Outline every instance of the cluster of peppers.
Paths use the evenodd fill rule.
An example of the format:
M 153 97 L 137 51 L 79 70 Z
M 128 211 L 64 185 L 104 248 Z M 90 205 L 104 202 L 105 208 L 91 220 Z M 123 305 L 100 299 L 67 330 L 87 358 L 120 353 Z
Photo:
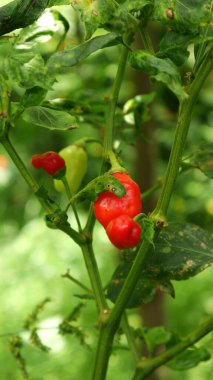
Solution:
M 133 218 L 141 212 L 142 206 L 140 191 L 139 187 L 130 177 L 126 172 L 116 172 L 111 174 L 118 179 L 125 189 L 125 195 L 121 198 L 109 191 L 105 191 L 99 195 L 97 200 L 94 203 L 94 212 L 97 219 L 104 227 L 108 237 L 114 246 L 120 249 L 132 248 L 140 242 L 141 231 L 141 227 Z M 72 145 L 65 148 L 58 153 L 52 151 L 34 155 L 31 162 L 34 168 L 38 169 L 42 169 L 50 175 L 54 177 L 54 184 L 57 191 L 65 191 L 64 185 L 61 179 L 65 175 L 71 191 L 76 192 L 86 171 L 87 165 L 87 155 L 84 149 L 76 145 Z M 80 165 L 77 177 L 73 178 L 73 172 L 72 168 Z

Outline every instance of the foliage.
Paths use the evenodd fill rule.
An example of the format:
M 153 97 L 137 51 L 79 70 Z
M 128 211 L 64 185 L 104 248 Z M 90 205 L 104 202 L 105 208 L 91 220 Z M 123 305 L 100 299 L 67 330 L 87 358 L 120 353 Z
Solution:
M 153 302 L 159 290 L 175 298 L 176 281 L 188 280 L 212 265 L 212 238 L 206 229 L 212 230 L 207 219 L 199 217 L 199 204 L 208 219 L 212 214 L 212 205 L 209 194 L 203 196 L 205 185 L 209 190 L 212 177 L 212 146 L 203 132 L 211 124 L 210 99 L 207 79 L 212 68 L 212 2 L 207 0 L 178 2 L 148 0 L 140 1 L 73 1 L 24 1 L 14 0 L 0 8 L 0 150 L 0 173 L 9 173 L 1 190 L 4 207 L 2 217 L 8 220 L 8 224 L 1 223 L 0 227 L 9 247 L 13 235 L 20 246 L 17 252 L 12 243 L 8 260 L 8 270 L 17 265 L 16 252 L 19 258 L 18 273 L 11 272 L 13 291 L 22 293 L 24 288 L 15 286 L 15 278 L 21 276 L 33 295 L 33 300 L 17 306 L 13 293 L 14 314 L 21 309 L 18 321 L 11 324 L 15 332 L 9 342 L 10 350 L 24 378 L 37 376 L 39 362 L 42 374 L 49 378 L 43 360 L 56 368 L 61 378 L 90 378 L 93 370 L 93 380 L 102 380 L 109 376 L 112 380 L 120 376 L 122 365 L 116 369 L 116 358 L 126 365 L 125 378 L 143 379 L 163 364 L 176 371 L 184 371 L 210 359 L 211 352 L 199 341 L 213 329 L 212 315 L 202 323 L 188 326 L 183 335 L 160 326 L 134 328 L 130 316 L 136 316 L 142 304 Z M 117 264 L 108 251 L 114 252 L 100 226 L 95 226 L 93 203 L 106 189 L 122 199 L 125 193 L 122 183 L 108 174 L 126 169 L 134 174 L 135 166 L 131 164 L 131 152 L 136 152 L 137 140 L 150 146 L 155 143 L 145 138 L 146 123 L 153 121 L 157 124 L 155 137 L 159 146 L 160 155 L 156 163 L 156 170 L 163 179 L 158 181 L 142 195 L 144 202 L 157 190 L 161 190 L 155 206 L 148 214 L 139 214 L 135 218 L 142 228 L 142 243 L 135 248 L 122 251 Z M 60 195 L 55 193 L 52 179 L 43 173 L 30 174 L 29 163 L 34 151 L 59 151 L 76 141 L 82 143 L 89 161 L 88 170 L 77 193 L 72 193 L 63 181 L 66 192 Z M 56 344 L 43 340 L 41 313 L 48 313 L 47 322 L 51 320 L 51 308 L 56 321 L 54 328 L 60 348 L 58 357 Z M 148 93 L 135 94 L 132 76 L 142 72 L 150 79 L 151 87 Z M 65 264 L 72 269 L 61 276 L 72 281 L 73 293 L 71 298 L 67 287 L 54 278 Z M 46 222 L 43 241 L 33 222 L 40 211 Z M 24 226 L 17 235 L 10 230 L 19 215 L 19 227 Z M 73 355 L 79 350 L 74 368 L 70 368 L 69 352 Z M 15 380 L 19 378 L 8 366 L 6 376 Z M 183 309 L 178 317 L 184 326 L 187 312 Z M 103 139 L 103 148 L 97 153 L 94 143 Z M 7 168 L 7 156 L 11 159 L 18 170 Z M 36 292 L 44 294 L 44 302 L 34 298 Z M 8 321 L 2 316 L 5 327 L 10 329 Z M 39 254 L 39 248 L 47 258 L 46 262 Z M 50 297 L 55 305 L 46 307 Z M 78 259 L 81 251 L 85 265 Z M 125 80 L 125 70 L 128 66 L 129 71 Z M 139 162 L 144 153 L 139 151 Z M 197 195 L 196 186 L 201 186 Z M 18 171 L 24 180 L 20 181 Z

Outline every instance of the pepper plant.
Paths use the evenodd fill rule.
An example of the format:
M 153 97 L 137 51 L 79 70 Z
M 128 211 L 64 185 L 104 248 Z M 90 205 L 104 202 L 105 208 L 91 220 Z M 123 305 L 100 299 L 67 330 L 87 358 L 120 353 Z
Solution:
M 81 249 L 91 286 L 91 291 L 68 273 L 67 276 L 86 291 L 85 299 L 90 298 L 95 302 L 97 309 L 97 320 L 93 322 L 97 327 L 98 339 L 93 367 L 87 378 L 105 380 L 116 334 L 121 330 L 126 336 L 130 351 L 136 359 L 135 372 L 132 376 L 133 380 L 145 379 L 160 366 L 167 365 L 177 369 L 183 368 L 185 361 L 190 361 L 191 368 L 209 357 L 208 349 L 194 345 L 213 330 L 213 317 L 204 321 L 182 338 L 162 330 L 162 340 L 158 341 L 159 329 L 153 330 L 154 338 L 142 329 L 135 332 L 128 319 L 128 309 L 140 307 L 143 302 L 151 302 L 158 288 L 174 296 L 171 280 L 184 280 L 197 274 L 212 264 L 212 239 L 208 232 L 195 225 L 177 223 L 167 217 L 171 198 L 182 171 L 198 168 L 212 179 L 212 147 L 198 148 L 197 154 L 184 161 L 186 143 L 192 115 L 203 86 L 210 76 L 213 64 L 212 31 L 212 1 L 206 0 L 192 1 L 142 0 L 130 1 L 98 0 L 93 1 L 79 0 L 47 0 L 43 1 L 15 0 L 0 8 L 0 42 L 2 58 L 0 64 L 0 142 L 11 158 L 24 180 L 40 203 L 44 213 L 47 227 L 60 230 L 70 237 Z M 177 99 L 179 106 L 175 131 L 165 176 L 162 172 L 162 180 L 142 194 L 126 168 L 128 164 L 120 160 L 119 143 L 126 120 L 125 106 L 119 102 L 119 94 L 129 66 L 147 75 L 153 84 L 167 87 Z M 49 130 L 73 134 L 85 119 L 104 128 L 103 141 L 98 141 L 102 157 L 98 176 L 87 183 L 82 182 L 87 170 L 87 147 L 96 140 L 86 136 L 69 146 L 61 146 L 59 153 L 50 151 L 32 152 L 32 167 L 22 159 L 13 137 L 14 130 L 20 121 Z M 48 95 L 56 82 L 60 80 L 60 75 L 71 72 L 90 56 L 101 50 L 119 49 L 119 57 L 110 96 L 107 92 L 98 105 L 89 107 L 82 98 L 52 100 Z M 111 242 L 122 251 L 121 261 L 107 285 L 103 285 L 93 246 L 96 217 L 104 227 Z M 142 95 L 129 100 L 128 105 L 133 119 L 132 130 L 135 141 L 141 132 L 143 104 L 152 102 L 153 96 Z M 67 43 L 70 25 L 61 9 L 65 6 L 71 7 L 79 23 L 80 37 L 77 46 Z M 30 331 L 32 342 L 40 348 L 46 350 L 37 333 L 36 325 L 39 311 L 47 304 L 45 299 L 35 310 L 25 324 L 25 328 Z M 23 340 L 19 335 L 10 341 L 10 349 L 17 361 L 24 377 L 29 377 L 22 353 Z M 159 188 L 160 194 L 153 210 L 147 215 L 142 212 L 141 203 L 153 194 Z M 53 176 L 52 189 L 55 193 L 54 197 L 37 179 L 38 168 L 44 169 L 44 175 Z M 58 327 L 64 334 L 77 332 L 69 323 L 80 312 L 79 308 Z M 89 204 L 86 223 L 82 222 L 78 207 L 85 203 Z M 153 25 L 158 25 L 161 35 L 157 43 L 153 44 Z M 39 20 L 47 15 L 53 24 L 42 26 Z M 67 198 L 66 205 L 57 198 L 57 191 L 64 193 Z M 76 219 L 76 227 L 69 222 L 72 212 Z M 190 71 L 184 74 L 186 61 L 190 60 Z M 147 358 L 141 349 L 142 342 L 148 352 Z M 163 349 L 156 354 L 154 349 L 163 344 Z M 140 46 L 135 48 L 136 38 Z

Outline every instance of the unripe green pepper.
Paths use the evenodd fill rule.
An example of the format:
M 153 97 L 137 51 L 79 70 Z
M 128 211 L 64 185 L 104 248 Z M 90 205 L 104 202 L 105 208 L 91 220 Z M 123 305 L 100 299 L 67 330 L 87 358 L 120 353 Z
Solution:
M 65 160 L 66 168 L 66 172 L 65 176 L 69 185 L 71 193 L 76 193 L 80 186 L 87 169 L 87 164 L 88 160 L 86 151 L 83 147 L 77 144 L 73 144 L 66 147 L 61 150 L 58 154 Z M 65 192 L 65 188 L 63 182 L 60 180 L 54 180 L 54 185 L 57 191 L 61 192 Z

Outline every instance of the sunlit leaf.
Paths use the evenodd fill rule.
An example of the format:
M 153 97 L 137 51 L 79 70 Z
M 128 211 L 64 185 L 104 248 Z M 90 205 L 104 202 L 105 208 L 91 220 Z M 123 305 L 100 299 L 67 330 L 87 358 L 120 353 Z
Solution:
M 54 110 L 39 106 L 33 106 L 28 108 L 27 108 L 22 115 L 23 119 L 28 122 L 41 127 L 47 128 L 53 130 L 68 130 L 79 127 L 75 117 L 71 115 L 64 111 L 62 111 Z

